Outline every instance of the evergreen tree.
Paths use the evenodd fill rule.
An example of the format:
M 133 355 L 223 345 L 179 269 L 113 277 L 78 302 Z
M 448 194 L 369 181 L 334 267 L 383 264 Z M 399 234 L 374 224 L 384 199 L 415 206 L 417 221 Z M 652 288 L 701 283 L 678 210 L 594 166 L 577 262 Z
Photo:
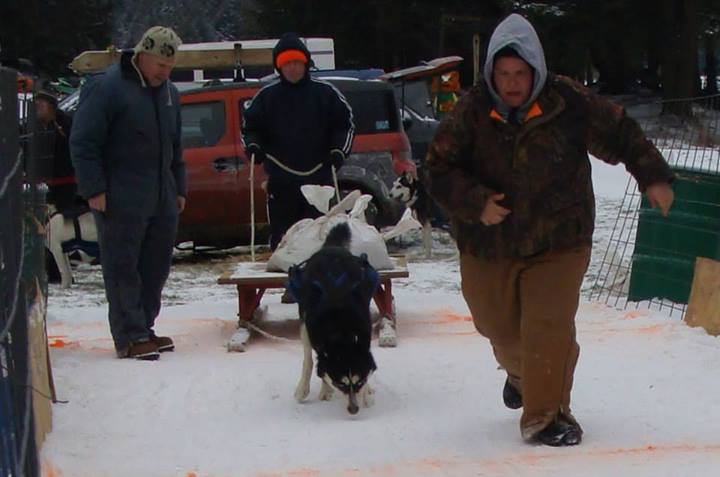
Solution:
M 658 4 L 660 16 L 659 26 L 664 33 L 665 39 L 661 58 L 663 94 L 664 99 L 681 99 L 695 97 L 699 88 L 698 61 L 698 0 L 660 0 Z M 663 103 L 663 114 L 675 114 L 683 116 L 692 116 L 692 106 L 688 101 L 675 102 Z
M 154 2 L 148 2 L 144 0 L 115 0 L 113 11 L 113 43 L 120 48 L 131 48 L 150 26 L 161 25 L 173 28 L 185 43 L 207 42 L 231 39 L 247 39 L 257 32 L 250 28 L 250 24 L 244 21 L 246 8 L 253 3 L 245 0 L 161 0 Z
M 441 2 L 426 0 L 369 0 L 360 2 L 352 0 L 268 0 L 257 3 L 250 16 L 268 37 L 276 37 L 287 31 L 294 31 L 303 36 L 333 37 L 334 41 L 338 68 L 359 68 L 378 67 L 388 70 L 411 66 L 440 55 L 459 54 L 465 58 L 463 78 L 471 79 L 472 55 L 472 38 L 474 33 L 482 33 L 485 42 L 498 19 L 510 10 L 511 2 L 500 0 L 481 2 L 450 0 Z M 457 21 L 445 21 L 444 34 L 441 36 L 443 15 L 456 17 Z M 444 48 L 439 52 L 441 42 Z
M 31 61 L 40 75 L 53 77 L 72 74 L 67 65 L 77 53 L 87 49 L 104 49 L 109 43 L 109 23 L 111 4 L 110 0 L 74 0 L 61 2 L 42 0 L 8 0 L 0 2 L 0 45 L 3 63 L 12 64 L 19 58 L 25 58 Z

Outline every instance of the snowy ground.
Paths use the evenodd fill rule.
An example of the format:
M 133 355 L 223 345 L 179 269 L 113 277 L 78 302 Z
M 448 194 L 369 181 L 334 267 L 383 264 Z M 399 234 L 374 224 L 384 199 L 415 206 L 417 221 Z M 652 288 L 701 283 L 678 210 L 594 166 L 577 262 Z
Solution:
M 46 476 L 248 477 L 473 476 L 714 476 L 720 463 L 720 367 L 720 341 L 661 313 L 645 310 L 616 310 L 600 304 L 583 302 L 578 317 L 578 337 L 582 350 L 576 376 L 573 409 L 586 431 L 584 443 L 577 448 L 555 449 L 523 443 L 518 428 L 519 412 L 504 409 L 500 396 L 505 374 L 497 369 L 489 344 L 475 332 L 459 290 L 458 266 L 451 240 L 443 233 L 435 232 L 436 258 L 424 260 L 418 243 L 409 247 L 411 279 L 395 281 L 399 342 L 395 349 L 373 347 L 379 369 L 373 379 L 376 405 L 349 417 L 339 396 L 330 402 L 318 402 L 319 381 L 313 378 L 310 400 L 298 405 L 292 395 L 302 363 L 295 307 L 279 304 L 279 291 L 263 298 L 270 310 L 263 328 L 289 342 L 254 337 L 246 354 L 228 354 L 223 346 L 235 328 L 236 298 L 235 289 L 214 284 L 219 274 L 244 255 L 221 252 L 199 258 L 179 253 L 166 292 L 166 303 L 156 329 L 175 338 L 178 350 L 150 363 L 114 359 L 106 321 L 106 311 L 98 268 L 81 268 L 76 274 L 77 286 L 66 292 L 52 285 L 48 314 L 53 368 L 58 396 L 70 403 L 54 405 L 54 428 L 42 450 L 43 472 Z M 624 170 L 593 163 L 599 212 L 594 254 L 585 289 L 592 280 L 627 184 Z

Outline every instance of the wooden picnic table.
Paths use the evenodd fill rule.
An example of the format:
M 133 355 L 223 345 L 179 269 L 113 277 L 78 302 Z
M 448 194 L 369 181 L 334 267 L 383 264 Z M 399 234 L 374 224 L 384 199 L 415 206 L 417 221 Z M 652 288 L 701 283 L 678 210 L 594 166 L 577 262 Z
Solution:
M 248 325 L 255 317 L 265 290 L 273 288 L 285 288 L 288 278 L 288 274 L 284 272 L 266 272 L 266 262 L 239 262 L 235 268 L 224 273 L 219 277 L 217 283 L 223 285 L 236 285 L 238 293 L 238 331 L 228 343 L 228 349 L 232 351 L 243 351 L 249 338 Z M 392 290 L 392 278 L 409 278 L 406 257 L 391 257 L 394 265 L 394 269 L 378 270 L 380 281 L 378 289 L 374 294 L 373 299 L 379 311 L 378 329 L 379 337 L 379 345 L 385 347 L 396 347 L 396 315 Z

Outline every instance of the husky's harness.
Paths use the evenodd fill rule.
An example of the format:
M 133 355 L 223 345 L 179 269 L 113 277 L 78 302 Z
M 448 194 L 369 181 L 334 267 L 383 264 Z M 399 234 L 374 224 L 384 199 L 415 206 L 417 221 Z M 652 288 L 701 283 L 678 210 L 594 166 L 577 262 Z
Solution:
M 353 280 L 347 270 L 337 271 L 327 269 L 319 276 L 313 277 L 310 283 L 314 292 L 317 293 L 318 298 L 313 305 L 314 310 L 323 310 L 346 302 L 352 297 L 356 299 L 358 294 L 370 292 L 366 297 L 369 302 L 380 283 L 379 274 L 369 262 L 366 254 L 351 257 L 359 264 L 362 271 L 359 280 Z M 306 281 L 306 265 L 310 259 L 289 268 L 288 275 L 288 282 L 287 289 L 299 303 L 300 291 Z M 355 292 L 359 288 L 359 293 Z

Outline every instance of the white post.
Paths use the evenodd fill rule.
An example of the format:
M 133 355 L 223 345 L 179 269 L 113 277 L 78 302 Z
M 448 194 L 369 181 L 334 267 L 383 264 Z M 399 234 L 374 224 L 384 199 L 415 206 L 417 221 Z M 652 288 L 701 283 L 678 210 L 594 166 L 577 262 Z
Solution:
M 340 195 L 335 166 L 333 164 L 331 167 L 333 180 L 335 189 L 337 202 L 340 203 Z

